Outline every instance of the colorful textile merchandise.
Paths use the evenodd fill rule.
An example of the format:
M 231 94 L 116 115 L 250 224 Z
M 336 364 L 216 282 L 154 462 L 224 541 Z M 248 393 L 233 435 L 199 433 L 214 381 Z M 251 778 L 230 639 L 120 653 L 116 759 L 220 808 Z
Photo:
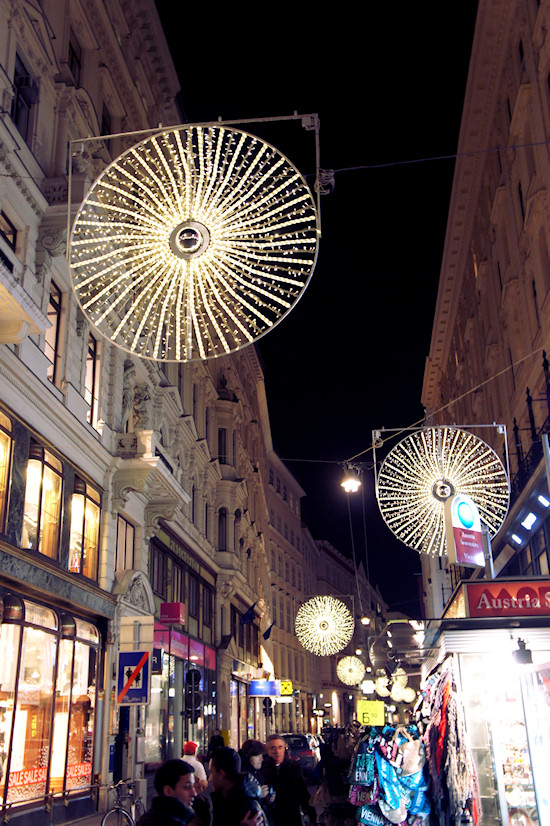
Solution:
M 428 720 L 424 736 L 430 790 L 438 821 L 443 826 L 457 826 L 466 819 L 478 826 L 481 820 L 481 808 L 477 770 L 469 747 L 462 707 L 458 699 L 452 664 L 452 660 L 448 660 L 425 684 L 422 715 Z
M 388 824 L 406 824 L 418 826 L 426 821 L 430 813 L 430 802 L 427 793 L 428 788 L 424 770 L 424 745 L 416 726 L 386 726 L 380 731 L 372 727 L 360 740 L 352 760 L 349 776 L 349 801 L 356 806 L 356 821 L 367 826 L 384 826 Z

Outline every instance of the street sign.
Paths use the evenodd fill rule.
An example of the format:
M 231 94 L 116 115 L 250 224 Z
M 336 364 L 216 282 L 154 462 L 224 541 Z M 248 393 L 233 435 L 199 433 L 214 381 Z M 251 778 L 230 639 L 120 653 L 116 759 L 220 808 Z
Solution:
M 252 680 L 249 685 L 249 697 L 264 697 L 277 696 L 279 692 L 278 691 L 277 681 L 274 680 L 259 679 L 255 680 Z
M 150 662 L 149 651 L 133 651 L 131 652 L 119 652 L 118 657 L 117 692 L 117 704 L 122 705 L 149 704 L 150 700 L 149 682 Z
M 293 692 L 293 685 L 291 680 L 280 680 L 280 696 L 292 696 Z
M 357 702 L 357 717 L 358 721 L 361 725 L 370 726 L 384 725 L 384 710 L 385 706 L 383 701 L 369 700 L 359 699 Z

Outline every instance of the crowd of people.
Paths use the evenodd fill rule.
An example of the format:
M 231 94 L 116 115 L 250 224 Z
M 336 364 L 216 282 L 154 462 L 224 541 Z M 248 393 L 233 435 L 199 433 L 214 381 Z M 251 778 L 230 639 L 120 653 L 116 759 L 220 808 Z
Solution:
M 210 741 L 207 755 L 208 765 L 208 777 L 204 765 L 196 756 L 197 743 L 186 742 L 182 759 L 169 759 L 157 770 L 154 781 L 156 793 L 150 808 L 138 822 L 138 826 L 303 826 L 303 818 L 307 818 L 312 826 L 316 826 L 316 812 L 310 801 L 310 793 L 298 765 L 289 758 L 284 739 L 278 734 L 269 735 L 265 744 L 257 740 L 247 740 L 239 752 L 225 745 L 221 733 L 216 731 Z

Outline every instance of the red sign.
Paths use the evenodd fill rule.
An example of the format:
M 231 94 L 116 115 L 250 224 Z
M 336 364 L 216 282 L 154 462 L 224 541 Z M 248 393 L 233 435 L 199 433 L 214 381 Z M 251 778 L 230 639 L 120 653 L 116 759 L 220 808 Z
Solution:
M 67 778 L 73 779 L 78 778 L 82 778 L 91 777 L 92 764 L 88 762 L 83 763 L 68 764 L 67 769 Z
M 468 602 L 468 615 L 473 618 L 490 617 L 535 616 L 550 615 L 550 580 L 522 580 L 513 582 L 502 581 L 496 580 L 471 583 L 464 583 L 466 590 Z
M 47 768 L 41 767 L 42 768 L 24 769 L 19 771 L 11 772 L 9 776 L 9 787 L 31 785 L 45 782 L 47 778 Z
M 160 621 L 165 623 L 185 624 L 185 604 L 180 602 L 175 602 L 171 603 L 162 603 L 160 606 Z

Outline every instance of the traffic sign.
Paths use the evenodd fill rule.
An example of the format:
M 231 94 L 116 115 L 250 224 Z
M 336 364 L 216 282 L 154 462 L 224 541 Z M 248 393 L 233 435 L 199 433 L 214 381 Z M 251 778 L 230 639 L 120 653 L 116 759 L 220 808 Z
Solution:
M 292 696 L 293 692 L 293 685 L 291 680 L 280 680 L 280 696 Z
M 149 682 L 150 664 L 150 658 L 149 651 L 134 651 L 130 652 L 119 652 L 118 657 L 117 692 L 117 704 L 122 705 L 149 704 L 150 700 Z

